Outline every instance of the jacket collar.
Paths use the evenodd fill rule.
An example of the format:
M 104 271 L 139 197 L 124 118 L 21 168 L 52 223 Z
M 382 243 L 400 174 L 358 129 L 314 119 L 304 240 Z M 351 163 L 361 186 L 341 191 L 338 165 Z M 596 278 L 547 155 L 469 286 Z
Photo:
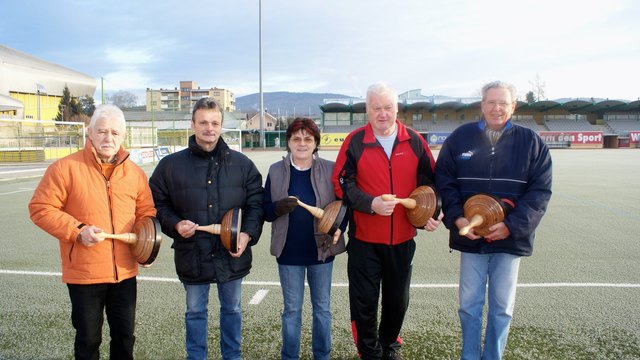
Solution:
M 86 137 L 85 144 L 85 157 L 89 160 L 95 161 L 97 164 L 101 164 L 101 161 L 90 139 Z M 116 159 L 115 164 L 120 164 L 128 158 L 130 153 L 121 145 L 116 155 Z
M 486 121 L 483 116 L 479 122 L 478 121 L 478 125 L 479 129 L 483 131 L 486 129 L 487 125 L 486 126 Z M 513 127 L 512 119 L 509 119 L 505 124 L 504 129 L 505 131 Z
M 223 140 L 222 136 L 219 137 L 215 148 L 211 152 L 207 152 L 200 147 L 197 143 L 195 139 L 195 135 L 191 135 L 189 138 L 189 148 L 191 152 L 198 156 L 203 157 L 208 157 L 213 156 L 220 157 L 227 153 L 227 151 L 229 148 L 225 141 Z
M 288 172 L 289 167 L 293 165 L 293 163 L 292 158 L 290 153 L 287 153 L 286 155 L 282 157 L 285 167 L 286 168 Z M 312 156 L 312 160 L 311 169 L 315 167 L 317 163 L 317 159 L 318 157 L 317 153 L 313 155 Z

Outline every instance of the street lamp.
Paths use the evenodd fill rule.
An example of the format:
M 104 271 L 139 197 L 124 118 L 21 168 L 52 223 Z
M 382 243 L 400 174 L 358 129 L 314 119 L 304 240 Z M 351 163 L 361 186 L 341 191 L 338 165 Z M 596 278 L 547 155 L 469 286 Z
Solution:
M 37 89 L 37 120 L 43 120 L 41 119 L 40 100 L 40 96 L 41 94 L 45 94 L 46 96 L 46 88 L 42 85 L 38 83 L 36 83 Z

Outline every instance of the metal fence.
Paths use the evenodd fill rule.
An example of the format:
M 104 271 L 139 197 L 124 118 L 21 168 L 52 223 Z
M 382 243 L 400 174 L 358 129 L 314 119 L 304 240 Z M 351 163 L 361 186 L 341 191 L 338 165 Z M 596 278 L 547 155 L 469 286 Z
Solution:
M 72 153 L 84 147 L 85 131 L 85 124 L 74 122 L 61 122 L 32 120 L 0 119 L 0 162 L 39 162 L 56 159 Z

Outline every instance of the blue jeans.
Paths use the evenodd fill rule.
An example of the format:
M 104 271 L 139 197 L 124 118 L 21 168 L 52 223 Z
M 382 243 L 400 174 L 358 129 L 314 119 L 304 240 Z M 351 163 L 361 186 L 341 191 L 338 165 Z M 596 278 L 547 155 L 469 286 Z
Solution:
M 462 252 L 460 262 L 460 282 L 459 295 L 460 307 L 458 312 L 461 324 L 462 334 L 462 352 L 461 359 L 501 359 L 506 346 L 509 329 L 515 303 L 516 289 L 520 261 L 521 257 L 505 253 L 479 254 Z M 482 346 L 482 319 L 487 283 L 488 281 L 488 310 L 487 325 L 485 333 L 484 350 Z
M 299 359 L 300 342 L 302 318 L 302 309 L 304 297 L 305 275 L 306 270 L 310 293 L 312 308 L 312 349 L 314 360 L 329 359 L 331 347 L 331 322 L 330 297 L 333 262 L 307 266 L 285 265 L 279 265 L 279 274 L 284 300 L 284 309 L 282 313 L 282 343 L 281 356 L 282 360 L 293 359 Z
M 220 305 L 220 348 L 223 359 L 241 359 L 241 324 L 242 320 L 241 311 L 241 288 L 242 278 L 217 285 L 218 294 Z M 210 284 L 200 284 L 196 285 L 184 284 L 186 292 L 186 304 L 187 308 L 185 314 L 187 359 L 206 359 L 208 351 L 208 305 Z

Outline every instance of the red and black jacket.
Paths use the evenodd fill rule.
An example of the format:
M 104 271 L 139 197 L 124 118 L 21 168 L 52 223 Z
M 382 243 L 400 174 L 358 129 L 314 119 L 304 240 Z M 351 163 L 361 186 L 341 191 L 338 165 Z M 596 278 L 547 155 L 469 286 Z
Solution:
M 390 158 L 388 158 L 383 148 L 376 139 L 370 124 L 353 131 L 346 138 L 337 157 L 332 179 L 337 197 L 344 200 L 350 211 L 349 237 L 371 243 L 394 245 L 410 240 L 416 235 L 416 230 L 409 222 L 404 208 L 399 204 L 391 216 L 381 216 L 372 212 L 371 205 L 374 197 L 384 194 L 394 194 L 399 198 L 406 198 L 418 185 L 433 184 L 435 163 L 427 143 L 421 135 L 396 120 L 397 128 L 397 136 Z

